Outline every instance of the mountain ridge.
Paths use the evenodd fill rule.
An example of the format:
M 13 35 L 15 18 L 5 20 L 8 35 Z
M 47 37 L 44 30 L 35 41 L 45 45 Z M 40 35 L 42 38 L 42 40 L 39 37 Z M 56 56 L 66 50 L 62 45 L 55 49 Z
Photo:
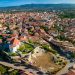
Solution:
M 0 11 L 5 11 L 3 10 L 8 11 L 13 10 L 24 11 L 28 11 L 33 10 L 31 11 L 36 10 L 56 10 L 69 9 L 74 9 L 75 8 L 75 4 L 23 4 L 25 5 L 16 6 L 4 7 L 0 7 Z

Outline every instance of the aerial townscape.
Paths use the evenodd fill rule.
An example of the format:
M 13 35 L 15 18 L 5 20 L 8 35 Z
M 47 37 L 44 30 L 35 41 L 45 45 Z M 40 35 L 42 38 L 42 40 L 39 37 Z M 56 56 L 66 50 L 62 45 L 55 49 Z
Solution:
M 8 6 L 0 7 L 0 75 L 75 75 L 75 4 L 24 4 L 26 5 L 14 6 Z

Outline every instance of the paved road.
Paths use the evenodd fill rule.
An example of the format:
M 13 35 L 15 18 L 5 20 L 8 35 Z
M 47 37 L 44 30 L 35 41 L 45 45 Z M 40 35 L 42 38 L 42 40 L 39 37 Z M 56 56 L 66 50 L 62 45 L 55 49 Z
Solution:
M 62 75 L 68 72 L 69 70 L 68 71 L 69 67 L 72 67 L 75 63 L 73 61 L 72 63 L 68 61 L 67 65 L 62 69 L 58 72 L 57 71 L 56 75 Z
M 22 66 L 14 66 L 14 64 L 11 64 L 6 62 L 0 61 L 0 64 L 5 66 L 10 67 L 14 69 L 26 71 L 24 72 L 28 73 L 28 71 L 24 69 L 26 68 Z
M 0 64 L 5 66 L 10 67 L 14 69 L 21 70 L 25 71 L 26 74 L 29 74 L 31 72 L 35 75 L 47 75 L 43 72 L 45 71 L 40 71 L 35 69 L 24 67 L 26 66 L 14 66 L 14 64 L 9 63 L 1 61 L 0 60 Z

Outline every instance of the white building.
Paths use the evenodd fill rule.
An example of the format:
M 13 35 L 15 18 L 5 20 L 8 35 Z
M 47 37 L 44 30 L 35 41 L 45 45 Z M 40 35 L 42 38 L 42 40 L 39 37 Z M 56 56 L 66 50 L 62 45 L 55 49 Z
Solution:
M 15 38 L 10 42 L 10 52 L 11 52 L 15 53 L 20 46 L 21 43 L 20 40 L 19 40 Z

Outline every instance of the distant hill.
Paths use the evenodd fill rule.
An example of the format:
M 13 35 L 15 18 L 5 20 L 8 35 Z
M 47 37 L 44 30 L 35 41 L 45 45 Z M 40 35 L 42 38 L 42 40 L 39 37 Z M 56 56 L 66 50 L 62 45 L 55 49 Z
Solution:
M 75 4 L 27 4 L 19 6 L 3 7 L 0 7 L 0 11 L 46 11 L 57 10 L 70 9 L 75 9 Z

